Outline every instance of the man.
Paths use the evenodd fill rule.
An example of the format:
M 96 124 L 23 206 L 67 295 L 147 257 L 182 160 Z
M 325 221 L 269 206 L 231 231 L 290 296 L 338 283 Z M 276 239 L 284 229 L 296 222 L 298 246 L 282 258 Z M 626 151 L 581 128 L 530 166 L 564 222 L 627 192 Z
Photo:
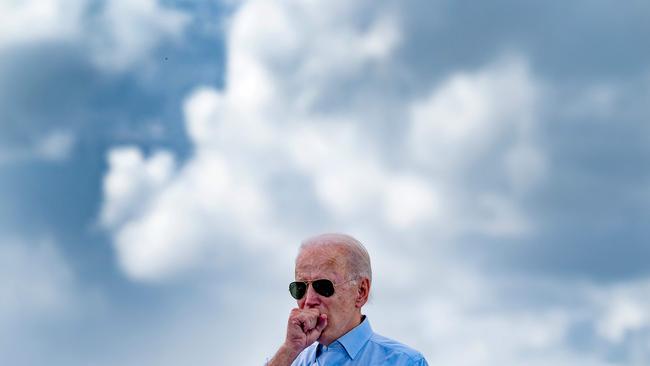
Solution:
M 423 356 L 418 352 L 400 343 L 374 333 L 366 316 L 361 314 L 361 309 L 367 301 L 370 292 L 372 276 L 369 256 L 362 244 L 351 236 L 340 234 L 324 234 L 305 240 L 302 244 L 296 259 L 295 274 L 296 281 L 290 284 L 289 289 L 292 296 L 297 300 L 298 308 L 294 308 L 289 316 L 285 341 L 267 365 L 272 366 L 315 366 L 380 365 L 419 366 L 428 365 Z

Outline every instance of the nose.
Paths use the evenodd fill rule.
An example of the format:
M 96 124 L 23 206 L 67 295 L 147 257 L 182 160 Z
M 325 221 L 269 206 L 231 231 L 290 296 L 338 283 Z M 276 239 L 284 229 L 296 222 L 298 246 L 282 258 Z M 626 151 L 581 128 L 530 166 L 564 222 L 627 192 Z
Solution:
M 321 304 L 320 303 L 321 299 L 319 294 L 314 290 L 312 285 L 310 284 L 308 287 L 306 292 L 302 300 L 303 302 L 302 307 L 305 308 L 314 308 Z

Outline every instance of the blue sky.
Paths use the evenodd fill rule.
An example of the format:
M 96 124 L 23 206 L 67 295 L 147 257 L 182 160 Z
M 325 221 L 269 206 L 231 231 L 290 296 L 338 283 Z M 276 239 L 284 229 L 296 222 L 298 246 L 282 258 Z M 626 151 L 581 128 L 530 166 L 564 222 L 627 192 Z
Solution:
M 559 4 L 512 1 L 484 3 L 449 1 L 184 1 L 0 0 L 0 363 L 15 365 L 257 365 L 282 343 L 286 318 L 293 303 L 286 290 L 297 246 L 302 238 L 326 231 L 349 232 L 367 245 L 373 261 L 373 297 L 365 310 L 377 331 L 420 349 L 432 365 L 642 365 L 650 355 L 650 274 L 647 267 L 650 212 L 650 112 L 650 6 L 645 2 L 577 1 Z

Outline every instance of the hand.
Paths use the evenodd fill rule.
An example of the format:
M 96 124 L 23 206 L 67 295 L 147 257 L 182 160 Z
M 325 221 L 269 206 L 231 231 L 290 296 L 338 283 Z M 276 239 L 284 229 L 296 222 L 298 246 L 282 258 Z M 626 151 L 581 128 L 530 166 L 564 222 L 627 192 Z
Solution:
M 291 311 L 288 322 L 285 344 L 297 354 L 317 340 L 327 325 L 327 315 L 321 313 L 316 309 L 300 309 L 296 308 Z
M 270 366 L 290 366 L 297 356 L 307 347 L 317 340 L 327 325 L 327 315 L 321 313 L 316 309 L 300 309 L 296 308 L 291 311 L 288 322 L 286 339 L 284 343 L 267 365 Z

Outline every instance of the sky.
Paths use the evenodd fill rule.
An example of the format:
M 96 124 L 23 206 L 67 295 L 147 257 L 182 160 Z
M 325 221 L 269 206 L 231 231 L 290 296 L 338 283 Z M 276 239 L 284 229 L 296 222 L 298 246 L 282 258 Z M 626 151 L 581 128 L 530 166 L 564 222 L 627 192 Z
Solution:
M 481 3 L 465 1 L 177 0 L 0 0 L 0 364 L 18 366 L 47 365 L 260 365 L 282 345 L 289 310 L 296 305 L 287 290 L 300 241 L 322 232 L 347 232 L 362 241 L 370 253 L 374 273 L 370 303 L 363 308 L 376 331 L 420 350 L 431 365 L 489 366 L 506 365 L 645 365 L 650 357 L 650 83 L 650 4 L 645 1 L 578 0 L 564 3 L 503 0 Z

